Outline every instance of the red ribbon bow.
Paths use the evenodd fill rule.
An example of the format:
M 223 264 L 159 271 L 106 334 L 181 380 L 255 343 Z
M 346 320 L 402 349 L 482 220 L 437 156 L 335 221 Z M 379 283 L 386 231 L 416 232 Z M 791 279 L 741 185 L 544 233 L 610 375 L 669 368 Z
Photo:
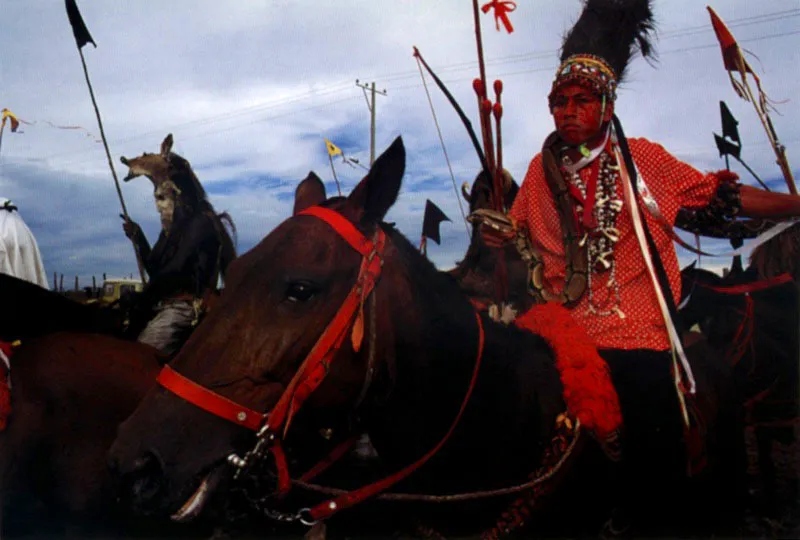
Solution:
M 491 0 L 491 1 L 483 5 L 481 9 L 485 15 L 489 10 L 494 9 L 494 13 L 497 31 L 499 31 L 501 22 L 508 33 L 513 33 L 513 27 L 508 17 L 508 13 L 513 12 L 517 7 L 515 2 L 510 0 Z

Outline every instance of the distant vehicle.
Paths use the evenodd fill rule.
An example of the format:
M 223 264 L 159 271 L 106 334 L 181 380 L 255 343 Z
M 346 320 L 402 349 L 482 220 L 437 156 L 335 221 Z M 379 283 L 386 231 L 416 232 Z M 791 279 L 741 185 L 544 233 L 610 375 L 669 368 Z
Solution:
M 102 289 L 102 294 L 97 298 L 93 298 L 87 301 L 87 303 L 93 303 L 98 302 L 104 304 L 111 304 L 125 297 L 143 290 L 143 284 L 140 280 L 127 278 L 109 278 L 104 281 Z

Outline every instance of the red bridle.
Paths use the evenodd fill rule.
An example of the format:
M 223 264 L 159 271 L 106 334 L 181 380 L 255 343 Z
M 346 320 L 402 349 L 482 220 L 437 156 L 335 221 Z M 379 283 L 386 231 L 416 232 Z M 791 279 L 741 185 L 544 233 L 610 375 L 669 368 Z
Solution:
M 377 227 L 373 241 L 368 240 L 354 225 L 338 213 L 330 209 L 314 206 L 298 214 L 316 217 L 326 222 L 352 247 L 362 255 L 362 262 L 357 280 L 341 306 L 291 380 L 271 411 L 263 413 L 248 408 L 204 387 L 185 377 L 168 366 L 163 368 L 157 379 L 161 386 L 198 407 L 221 418 L 255 431 L 268 431 L 274 434 L 286 431 L 295 413 L 324 379 L 330 369 L 331 360 L 342 344 L 350 327 L 363 328 L 363 320 L 355 321 L 356 316 L 363 318 L 363 302 L 373 289 L 381 271 L 386 238 L 382 230 Z M 280 470 L 285 463 L 279 449 L 274 452 Z M 284 481 L 280 487 L 288 489 L 288 474 L 278 474 Z M 359 337 L 354 335 L 354 347 L 361 344 L 356 342 Z
M 284 493 L 291 487 L 291 481 L 285 456 L 280 443 L 280 432 L 286 433 L 294 415 L 329 373 L 331 361 L 352 327 L 353 348 L 358 352 L 363 336 L 363 305 L 380 277 L 386 240 L 385 233 L 378 227 L 372 240 L 367 239 L 355 226 L 336 211 L 316 206 L 303 211 L 297 215 L 313 216 L 326 222 L 352 247 L 362 255 L 361 267 L 356 282 L 341 306 L 291 380 L 271 411 L 262 413 L 241 405 L 190 380 L 168 366 L 164 366 L 157 379 L 160 385 L 183 399 L 212 414 L 257 432 L 259 441 L 254 449 L 243 459 L 236 456 L 228 460 L 241 469 L 246 467 L 248 456 L 261 457 L 261 445 L 268 445 L 274 457 L 278 471 L 279 492 Z M 457 425 L 474 387 L 483 351 L 484 335 L 480 316 L 476 313 L 479 334 L 478 353 L 471 381 L 458 414 L 447 433 L 435 447 L 419 460 L 391 476 L 305 511 L 312 520 L 324 519 L 341 509 L 355 504 L 388 488 L 421 466 L 441 448 Z

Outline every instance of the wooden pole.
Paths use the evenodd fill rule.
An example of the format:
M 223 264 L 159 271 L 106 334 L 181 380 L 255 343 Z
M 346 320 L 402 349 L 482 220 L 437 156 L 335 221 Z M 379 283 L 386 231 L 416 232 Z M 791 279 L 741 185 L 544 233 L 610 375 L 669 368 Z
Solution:
M 743 85 L 750 100 L 753 104 L 759 118 L 766 132 L 776 156 L 778 164 L 786 181 L 789 192 L 794 195 L 798 194 L 797 188 L 785 152 L 785 148 L 778 139 L 770 118 L 766 110 L 760 106 L 761 102 L 756 100 L 752 90 L 747 80 L 743 77 L 742 79 Z
M 339 182 L 336 174 L 332 159 L 332 157 L 329 152 L 329 161 L 334 179 L 336 183 L 338 194 L 340 196 L 342 195 Z
M 118 196 L 122 209 L 125 221 L 129 220 L 127 210 L 121 190 L 118 178 L 115 170 L 108 145 L 101 117 L 89 76 L 87 67 L 81 47 L 79 45 L 78 49 L 85 77 L 98 123 L 101 137 Z M 141 256 L 139 252 L 137 244 L 131 239 L 134 249 L 140 275 L 143 283 L 146 283 L 144 268 Z
M 0 124 L 0 149 L 2 146 L 2 139 L 4 130 L 6 123 L 6 118 L 3 118 L 1 123 Z
M 365 99 L 367 99 L 367 105 L 371 114 L 370 125 L 370 166 L 375 162 L 375 143 L 376 121 L 376 109 L 375 104 L 376 94 L 387 95 L 386 90 L 377 91 L 374 80 L 369 86 L 365 84 L 360 84 L 358 80 L 356 80 L 356 85 L 360 87 L 364 91 Z M 366 98 L 366 90 L 370 88 L 371 99 Z

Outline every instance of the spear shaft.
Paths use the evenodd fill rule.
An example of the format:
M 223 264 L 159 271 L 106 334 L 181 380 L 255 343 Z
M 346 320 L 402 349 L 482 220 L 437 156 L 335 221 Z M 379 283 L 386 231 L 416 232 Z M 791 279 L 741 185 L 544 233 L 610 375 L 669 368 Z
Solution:
M 107 159 L 115 185 L 125 221 L 129 221 L 127 210 L 124 200 L 119 181 L 114 167 L 103 126 L 102 120 L 88 72 L 87 66 L 85 60 L 81 47 L 78 48 L 83 70 L 98 123 L 100 133 Z M 147 283 L 142 259 L 137 244 L 131 239 L 134 249 L 138 268 L 141 279 L 143 283 Z

